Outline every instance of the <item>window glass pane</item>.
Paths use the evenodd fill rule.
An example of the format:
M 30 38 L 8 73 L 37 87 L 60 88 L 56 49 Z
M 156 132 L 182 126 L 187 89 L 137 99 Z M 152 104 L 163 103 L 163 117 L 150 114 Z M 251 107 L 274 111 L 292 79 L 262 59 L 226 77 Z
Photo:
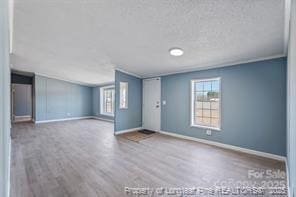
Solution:
M 202 109 L 203 105 L 203 103 L 201 102 L 196 102 L 196 108 L 201 109 Z
M 203 117 L 209 117 L 210 119 L 211 115 L 211 110 L 208 110 L 204 109 L 203 112 Z
M 203 116 L 203 110 L 201 109 L 196 109 L 196 111 L 195 115 L 201 117 Z
M 211 126 L 214 127 L 219 128 L 220 127 L 219 123 L 219 119 L 217 118 L 212 118 L 211 121 Z
M 210 109 L 211 107 L 211 103 L 209 102 L 203 102 L 203 109 Z
M 203 91 L 203 83 L 201 82 L 197 82 L 195 85 L 195 91 Z
M 209 94 L 209 92 L 205 92 L 203 93 L 204 97 L 203 101 L 210 101 Z
M 203 82 L 204 84 L 204 91 L 211 91 L 212 90 L 211 86 L 212 82 L 210 81 L 206 81 L 208 82 Z
M 195 100 L 194 103 L 193 114 L 194 116 L 193 120 L 195 125 L 198 125 L 211 127 L 218 128 L 220 127 L 219 122 L 220 124 L 220 80 L 218 79 L 213 80 L 215 79 L 211 80 L 207 80 L 203 81 L 193 82 L 195 88 L 192 93 Z
M 120 82 L 120 108 L 127 108 L 128 106 L 128 83 L 126 82 Z
M 198 124 L 203 124 L 203 118 L 201 117 L 195 117 L 195 122 Z
M 219 115 L 219 110 L 211 110 L 211 117 L 214 118 L 219 118 L 219 117 L 220 113 Z
M 105 107 L 106 105 L 105 109 L 105 112 L 108 113 L 112 113 L 112 91 L 111 89 L 107 89 L 105 91 L 105 95 L 106 99 L 105 100 L 106 102 Z
M 209 118 L 203 117 L 203 124 L 206 126 L 211 126 L 211 118 Z
M 101 114 L 109 115 L 113 115 L 114 113 L 114 95 L 115 91 L 114 88 L 103 88 L 105 87 L 101 88 Z
M 196 100 L 199 101 L 203 101 L 204 95 L 204 93 L 202 92 L 196 92 Z
M 213 101 L 211 103 L 211 109 L 218 110 L 219 108 L 219 102 Z
M 218 98 L 219 100 L 219 94 L 220 93 L 216 92 L 210 91 L 212 92 L 208 92 L 207 97 L 208 95 L 208 100 L 211 101 L 217 101 Z
M 219 82 L 217 79 L 216 81 L 212 81 L 212 91 L 214 91 L 218 92 L 220 87 L 219 86 Z

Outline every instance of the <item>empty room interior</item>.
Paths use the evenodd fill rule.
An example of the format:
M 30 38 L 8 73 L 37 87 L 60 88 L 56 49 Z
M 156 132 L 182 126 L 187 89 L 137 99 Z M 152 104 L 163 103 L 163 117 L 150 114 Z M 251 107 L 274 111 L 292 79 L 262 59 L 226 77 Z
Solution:
M 271 196 L 296 197 L 296 0 L 180 0 L 176 1 L 154 0 L 0 0 L 0 197 L 75 197 L 170 196 Z

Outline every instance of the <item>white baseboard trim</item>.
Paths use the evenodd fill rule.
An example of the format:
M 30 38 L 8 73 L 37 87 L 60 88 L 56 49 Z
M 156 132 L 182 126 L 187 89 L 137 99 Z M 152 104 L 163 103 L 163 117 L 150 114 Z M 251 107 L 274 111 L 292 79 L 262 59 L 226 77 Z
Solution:
M 110 122 L 114 122 L 114 120 L 103 118 L 95 116 L 91 117 L 94 119 Z
M 18 118 L 31 118 L 33 116 L 29 115 L 17 116 L 16 115 L 13 117 Z
M 74 117 L 70 118 L 58 119 L 49 120 L 35 121 L 35 124 L 47 123 L 54 122 L 66 121 L 75 120 L 87 119 L 91 119 L 94 117 L 90 116 L 85 116 L 83 117 Z
M 184 139 L 198 142 L 202 143 L 219 147 L 232 150 L 241 152 L 254 155 L 272 159 L 282 161 L 286 161 L 286 157 L 269 153 L 253 150 L 236 146 L 225 144 L 218 142 L 203 139 L 187 136 L 178 134 L 170 132 L 165 131 L 161 131 L 158 133 Z
M 136 131 L 141 130 L 144 128 L 142 127 L 137 127 L 139 128 L 135 128 L 124 130 L 116 131 L 115 130 L 114 135 L 119 135 L 120 134 L 132 132 Z
M 15 123 L 20 122 L 31 121 L 32 120 L 32 116 L 30 115 L 25 115 L 21 116 L 14 116 L 14 118 L 13 122 Z

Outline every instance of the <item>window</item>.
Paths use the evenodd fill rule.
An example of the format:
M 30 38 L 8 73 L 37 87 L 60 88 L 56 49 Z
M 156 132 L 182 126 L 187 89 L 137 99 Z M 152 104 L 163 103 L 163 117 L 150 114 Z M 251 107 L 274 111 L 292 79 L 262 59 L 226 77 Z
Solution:
M 114 109 L 115 91 L 114 86 L 108 86 L 100 88 L 100 112 L 102 115 L 113 116 L 114 116 Z
M 127 109 L 128 107 L 128 83 L 126 82 L 120 82 L 120 109 Z
M 191 85 L 192 98 L 191 119 L 191 126 L 195 126 L 217 130 L 220 130 L 221 125 L 220 124 L 221 120 L 220 113 L 220 105 L 221 101 L 220 88 L 220 78 L 211 78 L 213 79 L 192 80 Z

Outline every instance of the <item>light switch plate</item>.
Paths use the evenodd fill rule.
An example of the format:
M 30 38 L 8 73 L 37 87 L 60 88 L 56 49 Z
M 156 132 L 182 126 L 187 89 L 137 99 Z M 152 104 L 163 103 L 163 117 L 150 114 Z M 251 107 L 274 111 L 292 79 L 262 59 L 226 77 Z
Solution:
M 162 103 L 164 105 L 166 105 L 166 100 L 163 100 Z

